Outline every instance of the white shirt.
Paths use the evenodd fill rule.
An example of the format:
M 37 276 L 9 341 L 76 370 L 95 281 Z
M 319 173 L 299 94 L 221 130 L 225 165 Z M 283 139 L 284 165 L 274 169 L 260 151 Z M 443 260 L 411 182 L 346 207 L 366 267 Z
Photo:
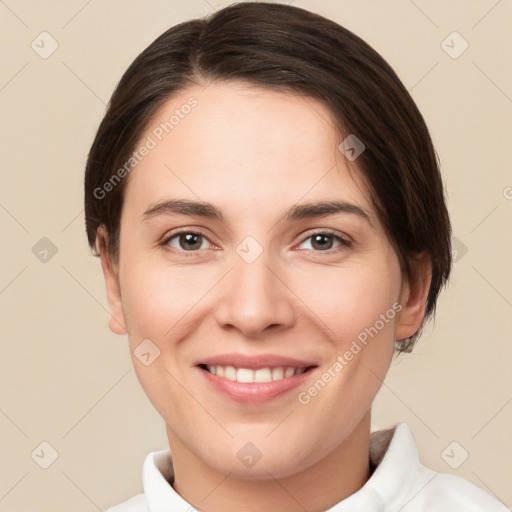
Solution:
M 408 425 L 400 422 L 392 429 L 372 433 L 370 444 L 370 459 L 375 469 L 371 477 L 362 488 L 330 508 L 327 512 L 508 512 L 509 508 L 479 488 L 461 477 L 435 472 L 422 465 L 420 461 L 414 437 Z M 110 508 L 105 512 L 195 512 L 196 510 L 177 493 L 169 483 L 174 481 L 174 473 L 169 449 L 150 453 L 146 458 L 143 467 L 144 494 L 140 494 L 121 504 Z

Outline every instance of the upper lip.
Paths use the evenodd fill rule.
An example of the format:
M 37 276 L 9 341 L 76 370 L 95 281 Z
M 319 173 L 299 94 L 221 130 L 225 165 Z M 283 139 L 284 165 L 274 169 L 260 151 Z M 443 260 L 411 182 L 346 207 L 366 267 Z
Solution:
M 233 354 L 224 354 L 213 356 L 199 360 L 195 365 L 218 366 L 232 366 L 236 368 L 258 369 L 263 368 L 288 367 L 305 368 L 318 365 L 315 362 L 277 355 L 269 354 L 252 355 L 252 356 L 241 354 L 231 353 Z

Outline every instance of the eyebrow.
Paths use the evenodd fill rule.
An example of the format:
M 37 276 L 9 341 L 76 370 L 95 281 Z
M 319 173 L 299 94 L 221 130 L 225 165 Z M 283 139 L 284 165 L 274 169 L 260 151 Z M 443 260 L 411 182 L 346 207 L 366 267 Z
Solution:
M 310 203 L 298 204 L 293 206 L 280 217 L 279 221 L 291 222 L 305 219 L 323 217 L 340 213 L 348 213 L 359 217 L 365 220 L 371 225 L 370 215 L 362 208 L 352 203 L 338 200 L 332 200 Z M 161 215 L 170 215 L 175 214 L 202 217 L 225 222 L 226 218 L 221 209 L 208 202 L 185 199 L 173 199 L 160 202 L 148 208 L 142 215 L 142 220 L 146 221 L 154 217 Z

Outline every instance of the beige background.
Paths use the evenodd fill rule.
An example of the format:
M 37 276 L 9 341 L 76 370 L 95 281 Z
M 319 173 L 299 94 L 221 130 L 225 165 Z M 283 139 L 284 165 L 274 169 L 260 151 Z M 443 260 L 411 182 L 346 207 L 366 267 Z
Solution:
M 230 2 L 196 0 L 162 1 L 80 0 L 64 1 L 0 0 L 2 63 L 0 71 L 1 147 L 0 227 L 2 235 L 0 278 L 1 346 L 0 361 L 0 512 L 95 512 L 141 491 L 141 465 L 147 452 L 166 447 L 165 426 L 140 389 L 131 365 L 126 340 L 108 332 L 106 302 L 99 262 L 89 254 L 84 230 L 82 182 L 85 158 L 113 87 L 133 58 L 165 29 L 178 22 L 203 15 Z M 374 427 L 385 427 L 404 420 L 412 426 L 424 463 L 437 470 L 462 475 L 512 507 L 512 371 L 511 319 L 512 315 L 512 187 L 511 159 L 512 81 L 512 2 L 508 0 L 438 1 L 412 0 L 295 0 L 293 5 L 302 6 L 332 18 L 364 38 L 391 63 L 419 105 L 433 134 L 446 180 L 458 253 L 451 285 L 441 298 L 435 329 L 429 328 L 414 352 L 395 363 L 375 403 Z M 470 46 L 457 59 L 450 57 L 440 44 L 456 30 Z M 47 31 L 60 46 L 45 60 L 30 47 L 32 40 L 40 52 L 51 49 L 51 41 L 40 32 Z M 44 256 L 44 236 L 51 240 L 58 252 Z M 53 452 L 41 442 L 48 442 L 59 456 L 46 470 Z M 452 53 L 462 48 L 462 40 L 449 41 Z M 456 470 L 449 467 L 462 459 L 466 450 L 470 456 Z M 443 459 L 441 453 L 455 440 L 454 444 Z

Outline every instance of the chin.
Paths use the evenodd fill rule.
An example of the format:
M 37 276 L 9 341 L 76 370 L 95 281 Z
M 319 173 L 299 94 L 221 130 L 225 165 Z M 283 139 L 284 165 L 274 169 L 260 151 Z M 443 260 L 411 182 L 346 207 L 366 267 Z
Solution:
M 251 467 L 244 468 L 242 463 L 238 461 L 233 465 L 232 460 L 226 460 L 224 464 L 216 465 L 214 469 L 235 479 L 251 481 L 262 481 L 274 479 L 281 479 L 289 477 L 304 469 L 296 465 L 293 461 L 278 459 L 274 456 L 272 459 L 264 461 L 263 457 Z
M 242 441 L 238 439 L 234 446 L 221 446 L 220 450 L 211 452 L 203 458 L 203 462 L 218 472 L 240 480 L 265 480 L 286 478 L 306 469 L 313 464 L 320 458 L 320 454 L 314 452 L 310 443 L 305 443 L 308 448 L 307 452 L 297 447 L 304 446 L 304 442 L 294 443 L 286 443 L 282 440 L 266 444 L 255 439 L 254 443 Z

